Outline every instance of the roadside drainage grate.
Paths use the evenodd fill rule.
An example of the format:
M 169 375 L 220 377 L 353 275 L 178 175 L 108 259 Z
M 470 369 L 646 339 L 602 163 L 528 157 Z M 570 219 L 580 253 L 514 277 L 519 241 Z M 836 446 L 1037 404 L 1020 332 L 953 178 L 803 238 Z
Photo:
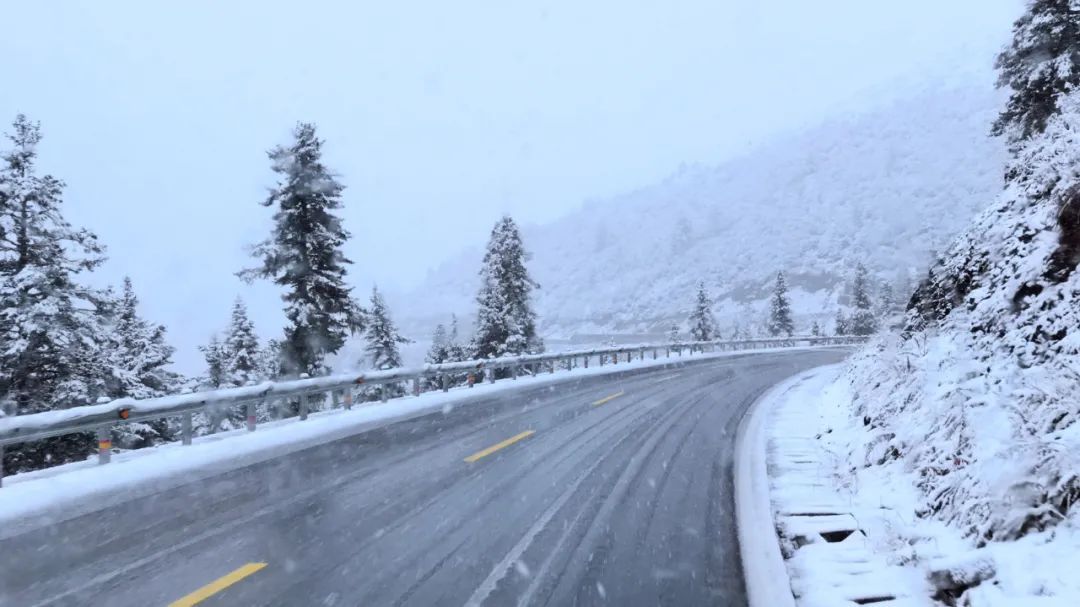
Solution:
M 842 542 L 852 535 L 856 531 L 852 529 L 852 530 L 823 531 L 818 534 L 827 542 L 832 543 Z
M 854 599 L 853 600 L 856 604 L 863 605 L 881 603 L 895 600 L 896 596 L 886 595 L 881 596 L 877 596 Z

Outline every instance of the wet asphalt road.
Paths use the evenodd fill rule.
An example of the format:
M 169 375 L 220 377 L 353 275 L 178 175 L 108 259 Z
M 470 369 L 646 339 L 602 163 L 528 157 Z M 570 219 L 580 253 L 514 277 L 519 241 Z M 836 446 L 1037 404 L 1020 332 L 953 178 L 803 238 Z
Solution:
M 233 583 L 206 597 L 200 606 L 565 605 L 744 605 L 745 597 L 733 516 L 732 466 L 734 435 L 743 412 L 766 389 L 797 371 L 843 359 L 843 349 L 757 354 L 595 377 L 474 399 L 448 410 L 243 468 L 0 541 L 0 605 L 165 606 L 250 563 L 260 563 L 225 579 Z

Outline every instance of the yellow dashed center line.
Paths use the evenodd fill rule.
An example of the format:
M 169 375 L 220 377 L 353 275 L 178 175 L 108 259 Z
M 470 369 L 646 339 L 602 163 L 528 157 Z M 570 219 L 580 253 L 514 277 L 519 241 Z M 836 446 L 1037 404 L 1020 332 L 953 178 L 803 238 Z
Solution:
M 169 607 L 190 607 L 202 602 L 217 593 L 233 585 L 267 566 L 267 563 L 248 563 L 226 575 L 176 601 L 170 603 Z
M 469 463 L 474 463 L 480 459 L 509 446 L 534 434 L 534 430 L 527 430 L 492 446 L 471 455 L 463 460 Z
M 607 397 L 603 398 L 592 403 L 593 406 L 597 406 L 602 405 L 614 399 L 624 395 L 625 391 L 620 391 L 620 392 Z

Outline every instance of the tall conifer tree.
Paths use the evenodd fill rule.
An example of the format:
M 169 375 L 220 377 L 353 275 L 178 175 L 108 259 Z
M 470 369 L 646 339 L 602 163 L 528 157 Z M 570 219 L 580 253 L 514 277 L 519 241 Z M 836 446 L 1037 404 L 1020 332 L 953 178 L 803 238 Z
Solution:
M 288 146 L 279 146 L 269 152 L 273 171 L 281 177 L 263 206 L 275 207 L 273 232 L 270 238 L 254 247 L 252 251 L 260 265 L 239 273 L 243 279 L 267 278 L 284 288 L 285 314 L 289 322 L 280 346 L 281 372 L 288 378 L 305 373 L 314 376 L 329 372 L 324 360 L 342 347 L 347 336 L 363 329 L 363 310 L 356 304 L 346 283 L 346 266 L 352 262 L 341 251 L 350 235 L 337 214 L 342 208 L 341 194 L 344 188 L 321 160 L 323 141 L 318 138 L 314 124 L 300 123 L 294 131 L 294 141 Z

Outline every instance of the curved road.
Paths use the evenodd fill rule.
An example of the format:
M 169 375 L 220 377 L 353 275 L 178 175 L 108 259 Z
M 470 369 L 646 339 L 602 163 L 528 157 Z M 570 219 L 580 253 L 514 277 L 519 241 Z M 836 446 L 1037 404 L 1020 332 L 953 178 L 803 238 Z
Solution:
M 169 604 L 210 606 L 557 605 L 744 605 L 745 597 L 733 517 L 732 478 L 733 437 L 743 412 L 764 390 L 800 370 L 843 359 L 843 349 L 753 354 L 594 377 L 465 401 L 452 409 L 223 474 L 0 541 L 0 605 L 99 605 L 140 607 Z

